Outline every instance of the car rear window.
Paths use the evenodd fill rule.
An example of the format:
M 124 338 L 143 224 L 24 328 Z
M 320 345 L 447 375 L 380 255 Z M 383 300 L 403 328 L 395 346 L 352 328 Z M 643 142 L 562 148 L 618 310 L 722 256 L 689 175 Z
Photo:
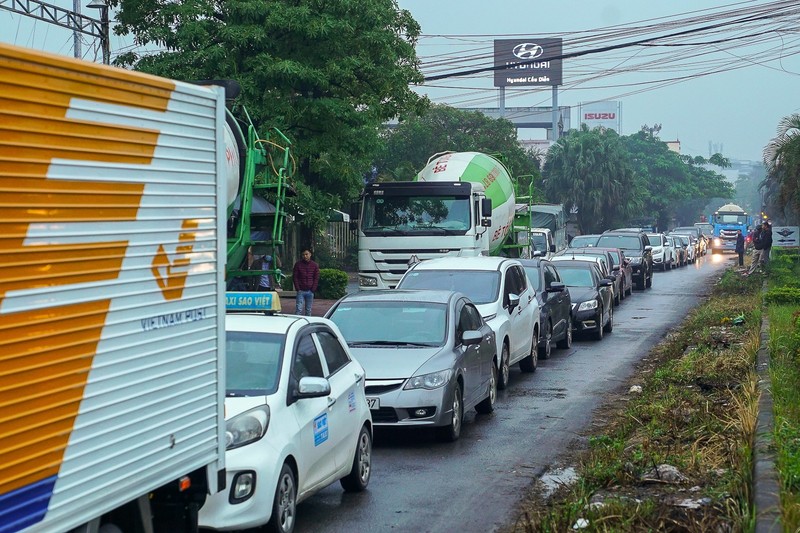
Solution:
M 619 248 L 625 250 L 630 250 L 641 251 L 641 242 L 639 237 L 635 235 L 603 235 L 598 239 L 597 246 L 600 247 Z
M 422 269 L 409 272 L 403 278 L 397 288 L 404 289 L 436 289 L 456 291 L 464 293 L 474 304 L 480 305 L 498 301 L 500 282 L 500 271 L 492 271 L 468 270 L 461 271 L 451 270 L 429 270 Z

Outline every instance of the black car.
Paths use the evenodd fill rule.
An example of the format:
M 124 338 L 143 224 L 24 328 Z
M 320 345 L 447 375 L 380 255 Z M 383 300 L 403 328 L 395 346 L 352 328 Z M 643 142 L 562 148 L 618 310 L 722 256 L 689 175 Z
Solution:
M 610 333 L 613 329 L 613 318 L 612 281 L 604 277 L 595 262 L 577 261 L 558 261 L 556 268 L 563 282 L 567 287 L 571 300 L 571 311 L 573 330 L 577 332 L 590 331 L 597 340 L 601 340 L 605 333 Z
M 624 298 L 625 294 L 625 284 L 624 275 L 620 268 L 615 268 L 614 254 L 605 248 L 590 247 L 588 248 L 571 248 L 562 255 L 569 256 L 571 253 L 573 256 L 578 255 L 597 257 L 601 258 L 607 263 L 609 271 L 607 277 L 613 281 L 613 295 L 614 305 L 619 305 Z
M 623 298 L 632 294 L 633 282 L 633 273 L 630 261 L 626 256 L 624 251 L 618 248 L 593 248 L 599 250 L 605 250 L 611 253 L 613 262 L 613 270 L 622 273 L 623 288 L 622 295 Z
M 595 246 L 603 248 L 617 248 L 622 249 L 630 260 L 634 279 L 639 289 L 643 289 L 652 287 L 653 267 L 652 247 L 647 236 L 644 232 L 627 230 L 610 230 L 603 233 Z
M 570 294 L 560 277 L 557 268 L 549 260 L 538 258 L 520 260 L 531 284 L 535 291 L 540 313 L 540 323 L 539 358 L 546 359 L 550 357 L 552 341 L 556 341 L 559 348 L 570 349 L 572 342 L 572 332 L 571 301 Z

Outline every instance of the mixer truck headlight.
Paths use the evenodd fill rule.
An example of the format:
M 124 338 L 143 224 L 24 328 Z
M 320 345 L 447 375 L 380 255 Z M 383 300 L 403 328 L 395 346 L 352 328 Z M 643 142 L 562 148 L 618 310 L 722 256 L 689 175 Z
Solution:
M 715 238 L 714 241 L 714 245 L 717 246 L 721 246 L 722 242 L 721 239 L 717 238 Z
M 377 279 L 373 277 L 361 276 L 359 276 L 359 286 L 362 287 L 377 287 Z

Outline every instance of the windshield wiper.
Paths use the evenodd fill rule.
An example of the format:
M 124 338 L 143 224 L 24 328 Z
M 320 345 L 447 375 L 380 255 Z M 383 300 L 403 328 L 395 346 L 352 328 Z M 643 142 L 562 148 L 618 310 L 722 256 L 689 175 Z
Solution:
M 352 347 L 365 346 L 411 346 L 426 347 L 437 346 L 433 343 L 430 343 L 401 341 L 377 340 L 371 340 L 369 341 L 360 341 L 348 343 L 348 346 Z

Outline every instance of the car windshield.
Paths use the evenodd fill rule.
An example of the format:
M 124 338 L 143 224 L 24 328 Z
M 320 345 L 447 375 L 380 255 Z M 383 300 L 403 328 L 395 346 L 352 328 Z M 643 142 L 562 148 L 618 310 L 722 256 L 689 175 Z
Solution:
M 474 304 L 479 305 L 496 302 L 499 296 L 500 276 L 500 271 L 458 270 L 447 270 L 421 269 L 408 272 L 401 281 L 397 288 L 408 289 L 438 289 L 462 292 L 472 300 Z
M 584 236 L 574 236 L 569 245 L 570 248 L 586 247 L 595 246 L 598 241 L 598 235 L 588 235 Z
M 378 301 L 350 302 L 343 300 L 329 317 L 338 326 L 348 344 L 370 343 L 378 341 L 382 344 L 417 344 L 429 346 L 441 346 L 446 342 L 447 310 L 446 304 L 423 302 Z
M 534 246 L 534 249 L 538 251 L 548 251 L 547 243 L 545 235 L 540 233 L 531 233 L 531 240 Z
M 641 252 L 641 242 L 638 236 L 634 235 L 603 235 L 598 239 L 597 246 L 600 247 L 606 247 L 619 248 L 625 251 L 632 251 Z
M 580 268 L 558 268 L 558 272 L 563 283 L 568 287 L 594 287 L 594 282 L 590 269 Z
M 524 269 L 530 282 L 530 283 L 534 290 L 539 291 L 540 289 L 540 274 L 539 267 L 533 266 L 524 266 Z
M 256 332 L 226 331 L 226 391 L 229 396 L 255 396 L 268 395 L 277 391 L 279 380 L 284 342 L 285 336 L 278 334 Z

